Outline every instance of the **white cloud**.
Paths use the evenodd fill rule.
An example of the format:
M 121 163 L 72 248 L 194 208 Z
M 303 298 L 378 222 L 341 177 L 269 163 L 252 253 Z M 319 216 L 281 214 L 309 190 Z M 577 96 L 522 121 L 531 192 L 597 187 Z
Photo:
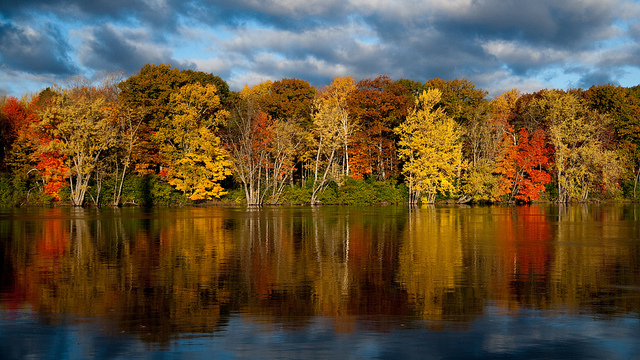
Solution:
M 511 63 L 533 65 L 537 66 L 557 63 L 566 61 L 572 57 L 571 52 L 536 46 L 529 46 L 517 41 L 493 40 L 483 42 L 481 46 L 487 53 L 495 57 L 499 60 L 506 63 Z
M 51 52 L 58 49 L 53 59 L 62 64 L 57 68 L 90 71 L 125 69 L 129 73 L 148 63 L 168 63 L 181 68 L 192 66 L 201 71 L 210 71 L 228 81 L 232 88 L 269 79 L 296 77 L 312 82 L 328 81 L 339 75 L 351 75 L 360 79 L 386 75 L 424 81 L 432 77 L 452 78 L 465 77 L 492 92 L 521 85 L 523 92 L 548 83 L 543 77 L 553 66 L 553 73 L 570 74 L 570 81 L 585 77 L 579 73 L 603 74 L 615 79 L 624 76 L 637 76 L 640 56 L 640 3 L 630 0 L 545 0 L 533 1 L 511 0 L 314 0 L 303 2 L 296 0 L 240 0 L 233 2 L 214 0 L 145 0 L 141 3 L 118 0 L 87 2 L 76 0 L 52 0 L 46 3 L 8 7 L 16 10 L 2 20 L 17 30 L 22 23 L 25 39 L 34 39 L 34 35 L 27 30 L 41 18 L 52 19 L 52 31 L 43 33 L 42 44 L 51 44 Z M 3 49 L 0 44 L 0 57 L 19 60 L 3 63 L 4 75 L 25 68 L 22 55 L 39 47 L 25 47 L 13 57 L 11 48 Z M 41 51 L 29 65 L 33 73 L 51 71 Z M 77 18 L 67 21 L 69 3 Z
M 534 78 L 514 75 L 509 71 L 505 70 L 499 70 L 494 72 L 482 74 L 475 77 L 475 83 L 488 84 L 482 88 L 489 92 L 487 98 L 491 99 L 505 92 L 516 88 L 522 93 L 533 93 L 545 88 L 549 87 L 550 83 L 544 83 Z

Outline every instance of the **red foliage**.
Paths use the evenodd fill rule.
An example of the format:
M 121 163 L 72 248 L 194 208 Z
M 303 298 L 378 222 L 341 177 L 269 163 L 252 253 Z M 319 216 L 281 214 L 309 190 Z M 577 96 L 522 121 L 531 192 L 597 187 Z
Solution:
M 409 108 L 413 105 L 408 89 L 399 83 L 395 83 L 388 76 L 381 76 L 372 80 L 363 80 L 358 83 L 355 90 L 351 95 L 349 101 L 349 115 L 359 120 L 360 129 L 352 137 L 352 152 L 350 160 L 350 169 L 354 178 L 360 178 L 366 175 L 371 174 L 386 179 L 396 174 L 398 167 L 393 129 L 407 113 Z
M 16 137 L 21 130 L 25 130 L 38 120 L 37 116 L 31 109 L 24 106 L 14 97 L 10 97 L 7 101 L 2 109 L 2 112 L 8 120 L 11 127 L 14 130 Z
M 59 191 L 66 183 L 66 179 L 69 175 L 69 169 L 65 164 L 67 157 L 56 151 L 52 151 L 46 152 L 39 153 L 40 162 L 35 166 L 40 171 L 44 184 L 44 192 L 52 196 L 56 200 L 60 200 L 59 195 Z
M 15 97 L 9 97 L 0 111 L 0 169 L 7 164 L 3 163 L 11 150 L 12 152 L 16 146 L 20 148 L 32 143 L 37 139 L 36 133 L 32 125 L 38 121 L 38 117 L 33 110 L 33 104 L 27 107 L 23 106 Z
M 274 137 L 273 128 L 275 122 L 272 117 L 271 117 L 263 111 L 259 111 L 252 125 L 252 133 L 248 140 L 252 142 L 252 147 L 255 153 L 259 153 L 260 151 L 265 149 L 269 149 L 272 143 Z
M 514 133 L 508 131 L 502 144 L 507 144 L 503 154 L 502 160 L 498 165 L 498 171 L 504 175 L 500 182 L 500 186 L 503 194 L 510 194 L 510 198 L 526 202 L 533 200 L 537 200 L 545 190 L 545 185 L 552 179 L 546 169 L 550 163 L 549 157 L 551 150 L 545 146 L 545 132 L 540 129 L 536 130 L 531 138 L 527 130 L 523 128 L 518 133 L 517 140 L 514 141 Z

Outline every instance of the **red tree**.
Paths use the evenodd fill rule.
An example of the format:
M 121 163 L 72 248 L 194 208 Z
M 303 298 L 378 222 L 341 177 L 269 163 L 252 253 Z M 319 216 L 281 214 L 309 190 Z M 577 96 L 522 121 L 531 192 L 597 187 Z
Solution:
M 498 164 L 498 170 L 503 176 L 500 182 L 500 187 L 503 194 L 508 195 L 508 201 L 517 200 L 527 202 L 538 199 L 545 190 L 545 185 L 552 179 L 546 169 L 550 162 L 549 157 L 551 150 L 545 146 L 545 132 L 538 128 L 530 138 L 528 131 L 524 128 L 519 131 L 517 136 L 510 126 L 505 129 L 506 133 L 505 137 L 503 141 L 504 150 L 502 158 Z

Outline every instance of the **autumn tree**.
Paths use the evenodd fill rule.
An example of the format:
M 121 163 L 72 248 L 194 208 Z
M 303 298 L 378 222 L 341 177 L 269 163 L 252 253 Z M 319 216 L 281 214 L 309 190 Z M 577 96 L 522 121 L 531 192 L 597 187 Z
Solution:
M 501 151 L 500 146 L 502 140 L 505 135 L 512 136 L 514 131 L 510 124 L 513 117 L 513 110 L 519 95 L 518 90 L 514 89 L 503 93 L 487 104 L 481 102 L 476 109 L 476 113 L 468 120 L 464 130 L 468 159 L 468 164 L 461 180 L 461 190 L 462 196 L 459 200 L 460 202 L 495 201 L 500 195 L 498 181 L 499 175 L 495 172 L 499 155 Z
M 556 91 L 543 91 L 540 97 L 532 100 L 529 106 L 536 112 L 541 114 L 549 125 L 549 141 L 554 151 L 555 172 L 558 190 L 558 202 L 567 202 L 573 199 L 580 201 L 586 201 L 591 193 L 599 189 L 614 190 L 620 173 L 619 158 L 615 151 L 606 148 L 602 143 L 612 118 L 596 111 L 588 109 L 576 93 Z
M 171 109 L 171 94 L 178 89 L 185 85 L 199 83 L 203 86 L 210 85 L 214 85 L 217 90 L 218 97 L 226 97 L 229 93 L 228 85 L 220 78 L 211 74 L 189 70 L 181 70 L 174 68 L 167 64 L 147 64 L 141 68 L 139 72 L 118 85 L 120 90 L 119 97 L 120 102 L 127 106 L 132 107 L 142 106 L 149 109 L 152 121 L 162 121 Z
M 292 179 L 296 158 L 305 136 L 301 121 L 296 112 L 285 111 L 284 107 L 280 108 L 282 117 L 273 117 L 263 110 L 265 103 L 275 104 L 280 103 L 270 98 L 273 91 L 272 82 L 268 81 L 251 87 L 246 86 L 243 90 L 239 92 L 233 102 L 231 115 L 224 130 L 224 143 L 229 153 L 235 176 L 242 185 L 248 206 L 261 205 L 266 202 L 271 203 L 277 203 L 286 183 Z
M 349 140 L 354 127 L 353 119 L 349 116 L 347 99 L 356 86 L 352 77 L 336 77 L 332 83 L 322 91 L 314 101 L 313 130 L 313 137 L 315 146 L 314 179 L 312 188 L 311 203 L 318 203 L 318 197 L 325 189 L 329 180 L 336 180 L 347 175 L 349 171 L 349 159 L 348 154 Z M 337 161 L 337 157 L 341 157 L 342 165 Z
M 277 204 L 287 182 L 292 183 L 296 160 L 307 136 L 307 130 L 299 123 L 291 121 L 276 120 L 272 127 L 273 136 L 269 145 L 269 152 L 271 161 L 270 166 L 271 174 L 267 178 L 267 182 L 268 186 L 271 190 L 269 201 L 273 204 Z
M 583 97 L 586 101 L 588 107 L 599 112 L 608 114 L 611 118 L 611 125 L 615 134 L 615 141 L 617 144 L 618 151 L 625 161 L 621 164 L 623 171 L 623 179 L 628 182 L 633 182 L 633 197 L 636 198 L 636 191 L 640 174 L 640 98 L 633 95 L 631 89 L 610 85 L 593 86 L 583 93 Z
M 509 125 L 503 138 L 502 152 L 497 167 L 498 173 L 502 176 L 499 183 L 499 188 L 502 195 L 507 195 L 507 201 L 511 202 L 515 200 L 526 202 L 538 199 L 545 190 L 545 186 L 551 179 L 551 175 L 547 172 L 547 168 L 550 164 L 550 150 L 546 145 L 546 133 L 539 128 L 531 137 L 526 129 L 522 128 L 517 135 L 513 135 L 514 130 Z
M 462 165 L 460 134 L 458 127 L 452 117 L 446 115 L 443 108 L 435 108 L 441 98 L 441 92 L 437 89 L 431 89 L 423 92 L 417 100 L 414 108 L 407 116 L 405 121 L 394 130 L 400 136 L 398 155 L 404 162 L 402 169 L 409 187 L 410 195 L 410 203 L 416 204 L 421 198 L 423 202 L 434 203 L 438 192 L 456 193 L 456 187 L 455 182 Z
M 224 124 L 228 116 L 228 111 L 222 108 L 216 87 L 212 85 L 203 86 L 198 83 L 185 85 L 170 95 L 168 115 L 161 121 L 158 131 L 153 137 L 160 145 L 160 152 L 166 160 L 167 168 L 161 173 L 167 178 L 169 183 L 192 200 L 208 200 L 225 194 L 220 182 L 230 173 L 230 164 L 217 133 L 219 127 Z
M 312 103 L 315 93 L 315 91 L 306 80 L 294 79 L 285 79 L 279 81 L 269 82 L 269 88 L 258 100 L 260 108 L 270 116 L 275 119 L 294 119 L 298 122 L 305 125 L 309 125 L 311 120 Z
M 163 160 L 158 152 L 159 147 L 152 138 L 165 119 L 170 116 L 171 108 L 171 95 L 185 85 L 198 83 L 203 86 L 210 85 L 215 86 L 220 103 L 224 105 L 229 96 L 229 87 L 220 77 L 207 73 L 190 70 L 181 70 L 174 68 L 167 64 L 145 64 L 138 73 L 128 78 L 118 85 L 120 91 L 118 95 L 119 105 L 138 114 L 144 114 L 143 118 L 137 133 L 137 144 L 132 153 L 130 165 L 135 166 L 135 171 L 142 174 L 158 172 Z
M 14 130 L 10 120 L 5 114 L 5 109 L 7 102 L 7 98 L 1 98 L 2 103 L 0 109 L 0 171 L 5 171 L 7 167 L 6 163 L 6 159 L 9 151 L 12 144 L 14 135 L 13 134 Z
M 14 97 L 10 97 L 5 100 L 4 105 L 0 110 L 0 142 L 1 146 L 0 153 L 1 157 L 0 170 L 8 170 L 17 171 L 25 173 L 32 168 L 33 163 L 31 156 L 37 146 L 36 135 L 32 127 L 39 120 L 35 110 L 37 97 L 30 100 L 21 101 Z
M 442 107 L 447 115 L 453 118 L 459 125 L 465 125 L 477 115 L 479 109 L 483 109 L 487 101 L 485 98 L 487 91 L 481 89 L 477 89 L 473 82 L 464 78 L 460 79 L 446 80 L 435 78 L 427 81 L 424 86 L 427 89 L 432 88 L 440 90 L 442 94 L 440 101 L 436 107 Z
M 136 107 L 132 108 L 115 103 L 109 107 L 111 119 L 117 127 L 117 143 L 116 150 L 113 154 L 114 182 L 114 192 L 112 205 L 117 206 L 121 205 L 122 193 L 124 183 L 126 177 L 130 171 L 134 154 L 139 149 L 141 142 L 140 135 L 144 120 L 147 114 L 146 108 L 142 107 Z
M 400 124 L 415 101 L 413 92 L 417 91 L 416 84 L 407 80 L 396 82 L 386 76 L 379 76 L 378 78 L 361 80 L 356 84 L 356 88 L 349 98 L 349 114 L 359 126 L 352 136 L 352 142 L 350 158 L 350 170 L 354 178 L 361 178 L 371 175 L 383 180 L 392 177 L 397 174 L 398 164 L 396 150 L 396 136 L 392 129 Z M 408 88 L 404 85 L 412 87 Z
M 75 206 L 83 205 L 90 179 L 103 164 L 106 153 L 115 146 L 117 130 L 110 118 L 104 94 L 94 87 L 88 86 L 62 90 L 52 99 L 52 103 L 42 111 L 40 129 L 51 137 L 51 141 L 40 146 L 39 153 L 44 154 L 58 153 L 68 158 L 70 194 L 71 204 Z
M 258 100 L 259 108 L 266 113 L 279 124 L 280 129 L 288 128 L 297 128 L 305 132 L 312 127 L 311 113 L 313 106 L 313 100 L 315 96 L 315 89 L 306 81 L 298 79 L 282 79 L 282 80 L 271 82 L 267 90 Z M 298 173 L 302 182 L 309 176 L 313 157 L 313 150 L 310 141 L 303 141 L 300 145 L 301 148 L 296 150 L 296 161 L 300 168 L 290 167 L 290 171 Z M 287 178 L 293 181 L 293 174 Z

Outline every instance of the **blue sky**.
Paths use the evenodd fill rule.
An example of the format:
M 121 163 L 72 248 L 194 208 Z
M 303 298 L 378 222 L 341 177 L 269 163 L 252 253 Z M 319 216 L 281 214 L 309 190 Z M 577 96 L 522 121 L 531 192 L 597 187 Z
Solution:
M 205 71 L 222 77 L 234 91 L 269 79 L 298 78 L 319 86 L 329 84 L 334 77 L 350 75 L 359 80 L 383 75 L 423 82 L 431 78 L 467 78 L 493 95 L 516 87 L 523 92 L 533 92 L 545 88 L 582 88 L 609 83 L 627 86 L 640 85 L 640 2 L 628 0 L 248 0 L 221 1 L 214 0 L 22 0 L 0 2 L 0 93 L 16 96 L 42 89 L 53 84 L 63 84 L 67 77 L 80 74 L 89 78 L 103 71 L 124 71 L 125 76 L 135 74 L 145 63 L 170 64 L 178 68 Z

